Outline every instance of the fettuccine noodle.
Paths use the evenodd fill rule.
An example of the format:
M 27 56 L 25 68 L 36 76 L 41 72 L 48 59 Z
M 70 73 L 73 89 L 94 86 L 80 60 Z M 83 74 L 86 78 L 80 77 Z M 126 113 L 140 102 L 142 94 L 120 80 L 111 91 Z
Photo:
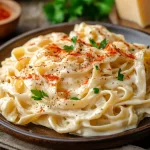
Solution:
M 0 113 L 9 121 L 15 124 L 24 125 L 31 123 L 44 126 L 54 130 L 59 133 L 68 133 L 83 136 L 97 136 L 114 134 L 137 127 L 138 123 L 145 117 L 147 117 L 150 113 L 150 50 L 146 45 L 127 43 L 123 35 L 113 33 L 109 31 L 104 27 L 100 25 L 89 25 L 82 23 L 75 26 L 74 30 L 68 35 L 64 33 L 53 33 L 32 39 L 20 47 L 12 49 L 11 57 L 4 60 L 0 69 Z

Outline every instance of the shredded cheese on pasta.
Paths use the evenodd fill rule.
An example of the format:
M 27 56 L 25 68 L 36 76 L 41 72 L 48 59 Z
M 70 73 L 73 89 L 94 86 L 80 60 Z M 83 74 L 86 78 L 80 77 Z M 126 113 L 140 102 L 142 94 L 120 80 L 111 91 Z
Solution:
M 44 36 L 40 36 L 32 39 L 22 46 L 12 50 L 11 57 L 4 60 L 0 69 L 0 113 L 9 121 L 15 124 L 25 125 L 31 122 L 38 125 L 42 125 L 61 133 L 68 133 L 83 136 L 94 136 L 109 135 L 125 131 L 137 127 L 138 124 L 142 119 L 150 114 L 150 61 L 150 50 L 144 45 L 127 43 L 123 35 L 116 34 L 109 31 L 104 27 L 100 25 L 89 25 L 82 23 L 75 26 L 74 30 L 68 35 L 64 33 L 52 33 Z M 107 43 L 101 45 L 102 41 Z

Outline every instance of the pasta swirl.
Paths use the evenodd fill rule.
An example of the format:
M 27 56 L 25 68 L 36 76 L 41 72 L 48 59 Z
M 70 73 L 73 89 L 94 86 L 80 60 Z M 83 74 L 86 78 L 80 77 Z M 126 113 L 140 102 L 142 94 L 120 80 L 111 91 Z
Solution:
M 150 78 L 150 62 L 149 64 L 150 53 L 149 49 L 144 45 L 135 43 L 133 44 L 126 42 L 125 38 L 121 35 L 110 32 L 104 27 L 100 25 L 89 25 L 82 23 L 75 26 L 74 30 L 68 35 L 64 33 L 54 33 L 34 38 L 29 41 L 22 46 L 13 49 L 11 53 L 11 57 L 4 60 L 0 69 L 0 113 L 9 121 L 15 124 L 26 125 L 31 122 L 37 125 L 42 125 L 61 133 L 68 133 L 83 136 L 97 136 L 114 134 L 137 127 L 138 124 L 142 119 L 150 114 L 150 88 L 149 84 Z

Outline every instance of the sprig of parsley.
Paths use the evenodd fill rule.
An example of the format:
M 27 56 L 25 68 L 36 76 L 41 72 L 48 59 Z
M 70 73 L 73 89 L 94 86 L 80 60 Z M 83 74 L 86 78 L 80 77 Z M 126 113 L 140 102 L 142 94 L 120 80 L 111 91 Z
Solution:
M 43 91 L 39 90 L 38 90 L 34 89 L 36 90 L 31 90 L 32 94 L 33 94 L 32 97 L 34 100 L 42 100 L 42 98 L 47 97 L 48 97 L 48 94 Z
M 73 45 L 67 46 L 69 45 L 65 45 L 64 47 L 64 51 L 65 50 L 68 52 L 72 51 L 74 48 L 74 46 Z
M 43 9 L 49 21 L 55 24 L 57 23 L 71 21 L 75 20 L 82 17 L 86 18 L 88 20 L 101 20 L 108 16 L 108 15 L 111 11 L 114 4 L 114 0 L 53 0 L 44 5 Z
M 105 39 L 101 41 L 100 46 L 98 46 L 96 42 L 95 43 L 94 39 L 89 39 L 90 43 L 92 46 L 97 48 L 98 49 L 103 49 L 107 46 L 108 42 L 108 41 L 105 37 Z
M 65 50 L 68 52 L 72 51 L 74 48 L 74 46 L 73 45 L 67 46 L 69 45 L 65 45 L 64 47 L 64 51 Z M 71 38 L 73 39 L 71 39 L 74 44 L 75 45 L 77 41 L 77 37 L 75 36 L 73 37 Z
M 121 72 L 121 67 L 118 72 L 118 80 L 123 81 L 124 77 L 123 73 L 122 75 Z
M 73 39 L 71 39 L 74 44 L 76 44 L 77 40 L 77 37 L 75 36 L 73 37 L 71 38 Z
M 107 39 L 105 37 L 105 39 L 101 41 L 100 46 L 99 48 L 102 49 L 104 49 L 108 43 Z
M 95 41 L 93 41 L 95 40 L 90 38 L 89 40 L 91 45 L 94 47 L 98 48 L 99 50 L 99 47 Z

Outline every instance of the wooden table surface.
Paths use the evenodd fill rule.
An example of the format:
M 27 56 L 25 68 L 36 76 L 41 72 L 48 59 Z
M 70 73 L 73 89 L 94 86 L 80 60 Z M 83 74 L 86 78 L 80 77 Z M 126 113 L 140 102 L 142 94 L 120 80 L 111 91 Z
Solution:
M 6 38 L 0 40 L 0 44 L 2 44 L 7 41 L 14 37 L 23 33 L 37 28 L 50 26 L 52 24 L 48 22 L 43 12 L 42 7 L 44 4 L 45 3 L 49 1 L 49 0 L 18 0 L 22 7 L 22 13 L 17 29 L 13 34 Z M 140 146 L 144 148 L 149 148 L 150 146 L 149 138 L 144 139 L 139 142 L 133 143 L 134 144 Z M 140 140 L 140 137 L 139 138 Z

